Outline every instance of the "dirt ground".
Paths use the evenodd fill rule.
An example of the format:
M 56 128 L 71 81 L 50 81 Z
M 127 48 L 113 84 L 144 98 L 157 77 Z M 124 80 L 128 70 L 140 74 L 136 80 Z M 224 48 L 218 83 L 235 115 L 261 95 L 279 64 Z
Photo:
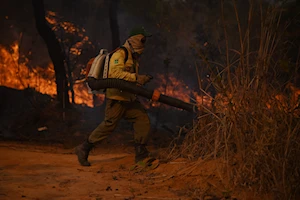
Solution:
M 143 171 L 132 170 L 134 159 L 134 152 L 132 147 L 128 145 L 113 145 L 98 147 L 92 151 L 89 159 L 92 165 L 91 167 L 83 167 L 79 165 L 73 148 L 67 149 L 61 145 L 44 145 L 28 142 L 0 141 L 0 200 L 17 200 L 21 199 L 40 200 L 101 200 L 120 199 L 124 200 L 141 199 L 161 199 L 184 200 L 188 199 L 195 200 L 217 200 L 266 199 L 250 197 L 245 191 L 231 191 L 221 186 L 219 181 L 216 177 L 217 173 L 216 166 L 221 163 L 210 162 L 206 162 L 198 166 L 193 162 L 188 161 L 181 158 L 167 163 L 161 163 L 159 167 L 153 170 Z
M 72 149 L 67 149 L 57 146 L 46 146 L 2 141 L 0 144 L 0 158 L 1 162 L 0 169 L 0 178 L 1 182 L 0 191 L 0 199 L 6 200 L 23 199 L 43 200 L 60 199 L 97 200 L 108 199 L 191 199 L 181 194 L 176 183 L 173 182 L 172 172 L 184 167 L 185 162 L 175 162 L 167 164 L 161 164 L 157 169 L 145 172 L 137 172 L 131 169 L 134 162 L 134 155 L 133 150 L 129 147 L 122 146 L 117 148 L 99 148 L 91 153 L 90 159 L 92 167 L 83 167 L 78 164 L 77 159 Z

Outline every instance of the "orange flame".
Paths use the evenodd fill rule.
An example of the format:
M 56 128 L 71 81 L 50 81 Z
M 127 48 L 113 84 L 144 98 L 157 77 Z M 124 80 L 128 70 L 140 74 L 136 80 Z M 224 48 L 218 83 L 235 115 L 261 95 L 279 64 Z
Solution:
M 54 12 L 52 11 L 48 11 L 46 17 L 45 17 L 48 22 L 52 27 L 52 30 L 55 31 L 59 31 L 61 30 L 66 34 L 76 35 L 78 37 L 82 39 L 82 40 L 77 42 L 70 47 L 70 53 L 77 56 L 81 55 L 82 51 L 82 46 L 85 44 L 91 44 L 90 40 L 89 42 L 89 37 L 85 35 L 86 30 L 83 28 L 81 28 L 70 22 L 65 21 L 61 21 L 59 16 Z M 70 42 L 68 37 L 66 37 L 66 41 Z M 61 42 L 65 42 L 59 38 L 57 39 Z
M 26 88 L 33 88 L 40 93 L 49 95 L 53 97 L 56 95 L 56 89 L 54 69 L 52 63 L 49 63 L 47 67 L 43 68 L 38 66 L 34 67 L 29 67 L 27 58 L 24 58 L 24 61 L 20 62 L 19 47 L 17 43 L 14 43 L 11 47 L 11 52 L 4 47 L 0 45 L 0 85 L 16 89 L 22 90 Z M 84 83 L 74 84 L 75 102 L 77 104 L 83 104 L 93 108 L 93 100 L 92 95 L 88 94 L 86 86 Z M 103 100 L 105 96 L 101 95 L 98 97 Z
M 43 93 L 45 94 L 54 95 L 55 93 L 54 71 L 50 64 L 46 69 L 40 67 L 32 68 L 27 67 L 28 63 L 28 59 L 26 58 L 20 63 L 19 48 L 18 43 L 14 43 L 11 47 L 11 53 L 4 47 L 0 45 L 0 59 L 1 57 L 0 66 L 1 73 L 0 78 L 0 84 L 4 86 L 13 88 L 18 89 L 24 89 L 28 87 L 33 88 L 38 91 L 47 91 Z
M 210 96 L 204 95 L 199 95 L 197 92 L 190 89 L 188 85 L 182 80 L 177 79 L 174 74 L 170 74 L 167 78 L 162 74 L 158 74 L 155 78 L 157 83 L 160 85 L 157 89 L 160 93 L 183 101 L 189 103 L 193 103 L 198 105 L 198 106 L 202 105 L 206 107 L 211 107 L 212 98 Z M 160 103 L 158 102 L 152 102 L 151 107 L 156 107 L 160 105 Z M 150 108 L 150 105 L 145 104 L 146 108 Z
M 281 94 L 276 94 L 274 98 L 269 100 L 266 105 L 268 109 L 271 109 L 273 105 L 274 106 L 278 107 L 278 108 L 283 110 L 288 113 L 292 113 L 297 116 L 299 117 L 300 115 L 300 109 L 299 111 L 300 103 L 300 89 L 295 86 L 294 84 L 290 83 L 289 82 L 286 86 L 286 87 L 288 94 L 288 95 L 280 93 Z

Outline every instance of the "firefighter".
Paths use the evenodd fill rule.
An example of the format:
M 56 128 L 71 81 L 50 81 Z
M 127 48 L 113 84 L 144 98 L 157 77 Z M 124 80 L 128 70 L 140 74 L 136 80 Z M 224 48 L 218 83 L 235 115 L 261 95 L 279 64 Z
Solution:
M 105 119 L 92 131 L 87 140 L 75 148 L 75 152 L 77 155 L 79 163 L 83 166 L 90 166 L 88 159 L 89 153 L 95 144 L 107 138 L 114 130 L 119 122 L 122 118 L 133 123 L 135 147 L 135 162 L 137 163 L 149 157 L 149 152 L 146 147 L 150 129 L 150 123 L 149 118 L 143 106 L 137 99 L 136 95 L 118 89 L 110 88 L 106 90 L 106 96 Z M 143 27 L 137 27 L 131 31 L 129 36 L 123 46 L 127 49 L 127 53 L 122 49 L 117 50 L 111 57 L 109 63 L 109 69 L 108 78 L 116 78 L 125 80 L 131 82 L 135 82 L 139 85 L 144 85 L 150 81 L 151 77 L 147 75 L 138 75 L 139 63 L 139 59 L 144 50 L 147 38 L 151 36 Z M 126 55 L 128 60 L 124 63 Z

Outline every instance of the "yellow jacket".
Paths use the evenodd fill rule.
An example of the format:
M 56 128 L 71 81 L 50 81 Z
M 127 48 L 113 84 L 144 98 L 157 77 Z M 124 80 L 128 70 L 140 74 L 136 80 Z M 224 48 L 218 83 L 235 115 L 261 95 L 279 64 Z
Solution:
M 128 58 L 125 64 L 124 62 L 126 54 L 124 50 L 120 49 L 113 53 L 113 54 L 110 59 L 109 65 L 109 69 L 108 78 L 116 78 L 121 79 L 132 82 L 136 82 L 136 75 L 138 72 L 138 66 L 139 66 L 136 60 L 133 60 L 132 54 L 130 50 L 129 44 L 126 42 L 123 46 L 127 49 L 128 53 Z M 109 87 L 106 91 L 106 98 L 111 99 L 123 101 L 133 101 L 136 99 L 136 95 L 133 94 L 125 91 L 121 91 L 120 89 L 110 88 Z

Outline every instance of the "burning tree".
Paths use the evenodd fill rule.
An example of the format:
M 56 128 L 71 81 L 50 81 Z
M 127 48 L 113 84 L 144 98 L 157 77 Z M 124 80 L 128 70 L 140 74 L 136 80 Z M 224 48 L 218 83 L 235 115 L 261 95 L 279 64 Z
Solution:
M 79 60 L 79 56 L 81 56 L 84 50 L 89 48 L 90 45 L 93 49 L 93 46 L 89 40 L 89 37 L 85 35 L 85 29 L 81 28 L 70 22 L 64 20 L 54 12 L 49 11 L 47 14 L 46 19 L 51 26 L 53 31 L 58 35 L 57 39 L 63 51 L 64 57 L 65 58 L 64 62 L 67 70 L 68 83 L 68 89 L 71 93 L 71 99 L 72 103 L 75 103 L 74 80 L 80 79 L 80 78 L 85 67 L 85 63 L 81 63 Z
M 72 103 L 75 103 L 75 97 L 74 88 L 75 80 L 80 79 L 80 76 L 84 73 L 85 63 L 79 63 L 79 56 L 83 54 L 84 49 L 95 48 L 89 40 L 89 37 L 85 35 L 85 29 L 78 26 L 70 22 L 65 21 L 54 12 L 50 12 L 45 13 L 43 1 L 33 1 L 33 5 L 35 9 L 35 13 L 36 23 L 38 31 L 46 43 L 50 56 L 55 68 L 56 76 L 58 100 L 65 105 L 69 105 L 68 91 L 71 91 L 71 99 Z M 114 49 L 120 45 L 118 22 L 116 9 L 118 5 L 118 1 L 111 1 L 108 6 L 109 8 L 109 17 L 112 36 L 112 45 Z M 66 91 L 62 97 L 61 90 Z M 51 27 L 46 24 L 48 22 Z M 61 82 L 64 82 L 63 86 Z

